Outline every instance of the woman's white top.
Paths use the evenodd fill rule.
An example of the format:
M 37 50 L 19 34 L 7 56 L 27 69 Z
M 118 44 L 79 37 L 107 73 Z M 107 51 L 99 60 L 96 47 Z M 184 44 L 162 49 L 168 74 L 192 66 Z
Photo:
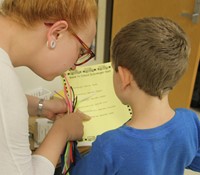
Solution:
M 8 55 L 4 50 L 0 48 L 0 175 L 53 175 L 55 168 L 51 162 L 46 158 L 42 156 L 37 155 L 33 155 L 30 149 L 29 138 L 28 117 L 29 119 L 28 110 L 28 105 L 27 100 L 22 87 L 21 87 L 19 79 L 16 74 L 13 66 Z

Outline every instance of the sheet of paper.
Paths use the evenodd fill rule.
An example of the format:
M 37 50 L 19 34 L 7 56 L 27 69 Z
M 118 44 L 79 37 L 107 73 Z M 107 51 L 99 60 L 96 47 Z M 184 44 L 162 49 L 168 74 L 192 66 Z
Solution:
M 83 141 L 78 145 L 82 145 L 90 143 L 95 140 L 96 136 L 104 132 L 109 130 L 114 129 L 122 125 L 129 119 L 131 115 L 131 111 L 129 107 L 122 104 L 116 96 L 114 91 L 113 84 L 113 80 L 112 78 L 113 74 L 113 70 L 110 63 L 105 63 L 86 67 L 79 67 L 75 70 L 67 72 L 67 76 L 70 84 L 73 87 L 74 91 L 78 98 L 77 108 L 91 117 L 91 120 L 87 122 L 84 122 L 84 134 Z

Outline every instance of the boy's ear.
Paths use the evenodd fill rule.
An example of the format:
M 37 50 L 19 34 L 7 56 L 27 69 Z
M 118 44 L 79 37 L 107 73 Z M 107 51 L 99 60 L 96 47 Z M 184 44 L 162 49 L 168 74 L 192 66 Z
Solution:
M 119 66 L 118 69 L 119 76 L 121 80 L 122 84 L 122 88 L 124 89 L 131 84 L 131 82 L 133 79 L 131 72 L 126 68 Z
M 67 21 L 61 20 L 62 21 L 58 21 L 53 24 L 49 29 L 47 35 L 47 39 L 49 43 L 51 40 L 57 41 L 56 40 L 60 37 L 61 37 L 63 32 L 64 32 L 68 29 L 68 25 Z

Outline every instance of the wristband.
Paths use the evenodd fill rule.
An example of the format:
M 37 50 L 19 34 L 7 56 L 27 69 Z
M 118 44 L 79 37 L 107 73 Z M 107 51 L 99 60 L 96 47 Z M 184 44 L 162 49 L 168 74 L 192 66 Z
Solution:
M 37 115 L 39 118 L 42 114 L 43 106 L 44 99 L 40 99 L 38 103 L 37 111 Z

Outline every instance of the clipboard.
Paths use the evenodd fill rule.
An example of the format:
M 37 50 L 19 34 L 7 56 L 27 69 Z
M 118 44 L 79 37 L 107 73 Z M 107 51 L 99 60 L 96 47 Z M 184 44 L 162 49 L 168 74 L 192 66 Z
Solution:
M 77 106 L 78 109 L 92 118 L 88 121 L 84 123 L 84 135 L 81 141 L 78 142 L 78 146 L 90 146 L 92 142 L 96 139 L 96 136 L 110 130 L 115 129 L 123 124 L 131 118 L 132 112 L 130 107 L 122 104 L 115 94 L 113 84 L 113 69 L 110 62 L 104 63 L 96 65 L 81 67 L 77 67 L 76 70 L 71 70 L 66 72 L 68 80 L 74 91 L 78 99 Z

